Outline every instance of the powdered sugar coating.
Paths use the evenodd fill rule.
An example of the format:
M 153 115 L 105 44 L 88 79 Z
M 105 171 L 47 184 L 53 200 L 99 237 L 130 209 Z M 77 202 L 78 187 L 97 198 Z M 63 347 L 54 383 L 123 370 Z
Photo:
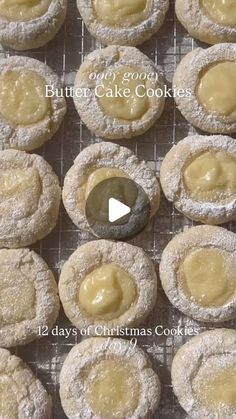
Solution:
M 75 89 L 89 89 L 89 95 L 82 94 L 82 97 L 74 97 L 75 106 L 82 120 L 90 130 L 99 136 L 110 139 L 130 138 L 134 136 L 143 134 L 152 126 L 161 115 L 163 111 L 165 100 L 163 96 L 159 97 L 155 96 L 149 99 L 149 109 L 140 119 L 131 121 L 125 121 L 121 119 L 111 117 L 104 112 L 100 105 L 95 93 L 96 86 L 100 84 L 99 77 L 95 80 L 91 79 L 90 74 L 96 73 L 97 75 L 108 72 L 114 74 L 116 71 L 128 66 L 146 74 L 158 74 L 158 80 L 153 80 L 149 82 L 153 89 L 163 89 L 163 82 L 158 70 L 155 65 L 149 58 L 134 47 L 114 46 L 110 46 L 103 49 L 95 50 L 86 57 L 76 76 L 75 83 Z
M 207 151 L 216 150 L 222 150 L 236 157 L 236 140 L 228 136 L 216 135 L 209 136 L 193 135 L 182 140 L 169 151 L 165 157 L 161 167 L 160 176 L 161 184 L 166 198 L 173 203 L 178 210 L 191 219 L 205 223 L 212 224 L 221 224 L 236 218 L 236 196 L 232 196 L 226 200 L 214 202 L 195 201 L 190 195 L 184 183 L 183 173 L 188 163 L 201 154 Z
M 13 393 L 16 398 L 18 407 L 18 419 L 49 419 L 51 416 L 51 398 L 47 393 L 40 381 L 36 378 L 31 370 L 20 358 L 13 355 L 7 350 L 0 348 L 0 376 L 3 377 L 3 384 L 5 379 L 11 379 L 14 384 L 14 386 L 7 396 L 6 401 L 8 401 L 10 407 L 13 402 Z
M 157 278 L 153 263 L 141 248 L 125 243 L 106 240 L 96 240 L 85 244 L 79 247 L 70 257 L 63 267 L 62 270 L 59 283 L 59 293 L 66 314 L 73 324 L 80 329 L 89 327 L 90 333 L 94 333 L 95 327 L 98 325 L 105 326 L 111 329 L 118 327 L 130 327 L 140 324 L 147 316 L 153 308 L 155 304 L 157 295 Z M 130 308 L 119 317 L 111 320 L 102 320 L 89 315 L 79 306 L 78 297 L 79 288 L 86 275 L 98 267 L 108 263 L 116 264 L 125 270 L 135 283 L 137 296 Z
M 189 298 L 184 292 L 178 279 L 177 272 L 180 265 L 191 251 L 200 248 L 211 248 L 228 251 L 236 259 L 236 236 L 235 234 L 220 227 L 210 226 L 197 226 L 175 236 L 167 245 L 163 252 L 160 265 L 160 277 L 163 288 L 168 298 L 173 305 L 185 314 L 199 321 L 208 322 L 213 322 L 217 323 L 232 319 L 236 317 L 236 295 L 235 290 L 231 297 L 227 300 L 225 304 L 217 307 L 206 307 L 202 306 L 193 298 Z
M 126 148 L 109 142 L 100 142 L 87 147 L 78 155 L 74 162 L 74 165 L 70 168 L 65 177 L 63 191 L 63 203 L 70 217 L 77 226 L 84 230 L 89 230 L 89 225 L 85 215 L 85 208 L 83 209 L 78 206 L 78 197 L 80 193 L 80 200 L 85 202 L 84 190 L 90 174 L 99 168 L 108 167 L 118 169 L 123 171 L 135 182 L 142 187 L 150 200 L 151 210 L 151 217 L 155 214 L 159 207 L 160 199 L 160 189 L 159 184 L 154 172 L 148 167 L 144 161 L 139 161 L 133 152 Z
M 29 21 L 8 21 L 0 18 L 0 41 L 3 45 L 19 51 L 41 47 L 50 41 L 56 34 L 62 25 L 66 16 L 67 4 L 67 0 L 51 0 L 48 10 L 45 14 Z
M 0 319 L 0 347 L 9 347 L 29 343 L 39 336 L 39 327 L 46 326 L 50 330 L 55 322 L 59 311 L 59 299 L 57 293 L 57 286 L 53 274 L 48 267 L 44 260 L 33 251 L 26 249 L 19 249 L 15 250 L 11 249 L 1 249 L 0 254 L 1 266 L 5 265 L 10 275 L 11 271 L 19 271 L 19 275 L 22 274 L 35 289 L 35 300 L 34 304 L 35 312 L 35 316 L 16 323 L 6 324 L 2 325 Z M 12 297 L 16 306 L 19 304 L 14 290 L 12 290 Z M 5 278 L 5 286 L 7 282 Z
M 210 44 L 214 44 L 224 42 L 236 42 L 236 27 L 225 26 L 221 25 L 212 19 L 204 10 L 201 0 L 176 0 L 175 4 L 175 8 L 176 14 L 178 18 L 181 23 L 192 36 L 202 41 Z
M 55 95 L 50 100 L 51 109 L 50 116 L 46 115 L 43 120 L 31 125 L 16 125 L 5 119 L 0 114 L 0 149 L 5 149 L 12 148 L 26 151 L 30 151 L 41 146 L 46 142 L 51 139 L 58 129 L 63 119 L 66 112 L 66 102 L 64 98 L 60 98 Z M 31 58 L 18 56 L 13 56 L 6 58 L 0 59 L 0 73 L 2 74 L 9 71 L 32 71 L 37 73 L 45 79 L 45 84 L 52 85 L 56 88 L 61 88 L 61 83 L 59 77 L 52 71 L 50 67 L 39 61 Z
M 89 405 L 85 397 L 86 383 L 83 372 L 85 368 L 89 368 L 105 359 L 113 359 L 130 361 L 133 371 L 141 385 L 140 395 L 137 408 L 129 419 L 149 419 L 159 404 L 160 396 L 160 383 L 157 374 L 152 370 L 150 361 L 146 354 L 138 347 L 133 347 L 130 342 L 122 339 L 90 338 L 73 347 L 66 359 L 63 365 L 60 376 L 60 393 L 62 405 L 65 412 L 69 419 L 90 419 L 94 418 L 98 419 L 101 417 L 94 414 Z
M 135 46 L 142 43 L 153 35 L 162 26 L 164 19 L 169 7 L 169 0 L 151 0 L 147 17 L 140 23 L 132 27 L 124 28 L 108 26 L 97 18 L 93 4 L 95 0 L 77 0 L 77 6 L 82 17 L 90 33 L 103 44 L 108 45 L 118 45 Z
M 216 330 L 206 331 L 195 337 L 181 347 L 175 356 L 173 361 L 171 374 L 172 378 L 173 389 L 181 405 L 192 419 L 214 419 L 218 418 L 233 419 L 236 417 L 236 413 L 235 408 L 221 404 L 218 411 L 213 410 L 200 402 L 194 390 L 194 383 L 197 381 L 200 374 L 207 379 L 213 373 L 215 368 L 222 368 L 229 367 L 236 363 L 236 331 L 231 329 L 214 329 Z M 212 365 L 212 360 L 215 363 Z
M 210 133 L 227 134 L 236 132 L 236 122 L 229 116 L 222 117 L 212 113 L 208 113 L 206 109 L 200 104 L 196 95 L 196 89 L 201 72 L 213 64 L 224 61 L 229 61 L 236 62 L 236 44 L 232 43 L 221 43 L 213 46 L 207 49 L 196 48 L 184 57 L 178 66 L 174 75 L 173 81 L 173 85 L 178 88 L 190 89 L 191 93 L 190 97 L 185 96 L 185 97 L 176 96 L 175 100 L 178 107 L 183 116 L 193 125 L 202 130 Z
M 48 235 L 55 226 L 57 221 L 61 196 L 61 191 L 58 178 L 50 166 L 41 156 L 33 154 L 29 154 L 22 151 L 10 150 L 5 150 L 0 152 L 0 170 L 4 172 L 5 170 L 16 169 L 22 170 L 32 168 L 35 170 L 40 180 L 41 188 L 41 192 L 37 204 L 37 209 L 32 214 L 28 207 L 31 203 L 30 199 L 22 205 L 21 199 L 13 197 L 6 199 L 1 197 L 0 202 L 0 211 L 1 215 L 0 228 L 0 247 L 16 248 L 30 245 Z M 36 205 L 36 200 L 33 204 Z

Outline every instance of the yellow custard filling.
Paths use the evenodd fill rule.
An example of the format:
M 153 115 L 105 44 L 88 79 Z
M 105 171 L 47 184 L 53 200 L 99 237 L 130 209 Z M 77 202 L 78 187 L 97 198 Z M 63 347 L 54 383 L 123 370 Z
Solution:
M 211 65 L 203 71 L 200 75 L 196 91 L 197 98 L 202 106 L 210 113 L 223 117 L 230 117 L 234 123 L 236 120 L 236 62 L 230 61 L 225 61 L 223 62 L 219 62 Z
M 216 202 L 227 199 L 236 194 L 236 156 L 230 154 L 224 151 L 213 150 L 204 152 L 196 157 L 188 164 L 183 173 L 184 184 L 192 198 L 198 201 L 212 202 Z
M 189 298 L 193 298 L 198 304 L 204 307 L 215 307 L 223 305 L 232 297 L 235 292 L 236 284 L 236 264 L 231 254 L 226 251 L 213 248 L 200 248 L 192 251 L 186 256 L 179 271 L 180 282 L 184 292 Z
M 136 286 L 133 280 L 127 272 L 116 264 L 110 263 L 109 264 L 105 264 L 95 269 L 86 276 L 81 284 L 78 295 L 79 304 L 90 316 L 106 319 L 113 319 L 119 317 L 131 307 L 136 298 Z
M 20 322 L 27 319 L 32 319 L 35 315 L 35 289 L 33 284 L 20 270 L 14 269 L 9 269 L 9 267 L 4 260 L 0 260 L 0 326 L 8 325 Z
M 137 188 L 130 188 L 130 184 L 122 181 L 123 180 L 115 182 L 107 182 L 103 190 L 103 194 L 99 197 L 96 193 L 96 201 L 93 202 L 93 210 L 94 214 L 100 214 L 100 220 L 107 220 L 107 203 L 110 197 L 114 196 L 119 196 L 119 200 L 127 205 L 131 207 L 135 204 L 137 197 Z M 122 170 L 114 168 L 108 167 L 101 167 L 92 171 L 87 180 L 78 190 L 77 195 L 77 204 L 79 208 L 83 211 L 85 210 L 86 201 L 91 191 L 100 183 L 111 178 L 125 178 L 129 179 L 129 175 Z
M 132 416 L 133 413 L 138 405 L 140 394 L 140 384 L 133 371 L 131 364 L 124 359 L 118 360 L 107 359 L 100 362 L 92 368 L 87 381 L 87 391 L 86 398 L 94 414 L 101 419 L 112 419 L 110 418 L 123 419 Z
M 225 26 L 236 27 L 236 4 L 235 0 L 202 0 L 202 6 L 205 11 L 210 18 L 217 23 L 223 26 Z
M 232 367 L 224 368 L 219 372 L 212 377 L 208 378 L 199 386 L 198 395 L 203 404 L 214 409 L 220 408 L 222 405 L 230 407 L 236 408 L 236 363 Z
M 86 185 L 86 191 L 85 196 L 88 197 L 89 193 L 100 183 L 105 180 L 116 177 L 125 178 L 129 178 L 129 176 L 123 171 L 119 169 L 108 167 L 103 167 L 97 169 L 92 172 L 88 178 Z
M 51 107 L 49 98 L 45 97 L 45 79 L 43 78 L 37 73 L 33 71 L 17 71 L 13 70 L 0 74 L 0 114 L 8 121 L 16 125 L 25 126 L 35 124 L 43 120 L 47 116 L 49 116 Z
M 140 81 L 140 76 L 135 80 L 130 77 L 126 80 L 128 74 L 141 74 L 133 68 L 126 66 L 121 69 L 113 72 L 113 77 L 102 82 L 97 90 L 98 96 L 98 100 L 105 114 L 113 118 L 120 119 L 126 121 L 134 121 L 142 118 L 149 108 L 149 100 L 146 94 L 142 90 L 142 95 L 137 93 L 138 86 L 144 85 L 144 82 Z
M 18 405 L 16 392 L 17 390 L 17 386 L 13 378 L 5 374 L 0 374 L 0 417 L 6 419 L 17 419 L 19 418 L 18 411 Z
M 124 28 L 128 28 L 137 25 L 146 19 L 149 14 L 150 6 L 150 0 L 94 0 L 94 7 L 97 19 L 109 26 L 116 27 Z
M 47 11 L 50 5 L 52 0 L 0 0 L 0 17 L 5 20 L 10 21 L 27 21 L 35 19 L 44 15 Z
M 7 199 L 16 197 L 26 193 L 29 191 L 36 197 L 39 198 L 41 191 L 41 182 L 40 177 L 38 171 L 34 168 L 16 169 L 12 169 L 0 170 L 0 199 Z

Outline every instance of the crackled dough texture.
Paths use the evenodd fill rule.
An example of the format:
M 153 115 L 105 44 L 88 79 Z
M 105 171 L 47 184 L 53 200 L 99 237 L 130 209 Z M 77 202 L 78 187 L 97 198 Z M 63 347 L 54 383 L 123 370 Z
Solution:
M 20 71 L 11 70 L 4 73 L 0 76 L 0 112 L 4 118 L 14 124 L 25 126 L 35 124 L 43 120 L 50 112 L 50 99 L 45 96 L 45 79 L 35 72 L 26 70 Z
M 147 96 L 145 93 L 146 89 L 145 87 L 138 91 L 138 96 L 136 90 L 138 86 L 142 85 L 145 86 L 144 82 L 139 79 L 133 81 L 129 76 L 128 81 L 124 81 L 128 74 L 140 73 L 137 69 L 131 67 L 125 66 L 121 69 L 113 72 L 114 76 L 114 80 L 110 79 L 104 80 L 101 86 L 98 90 L 98 100 L 104 112 L 111 117 L 124 120 L 125 121 L 134 121 L 142 118 L 149 108 L 149 101 Z M 117 97 L 116 89 L 120 90 L 124 94 L 126 89 L 130 89 L 126 97 Z M 138 97 L 143 95 L 145 97 Z
M 145 20 L 148 15 L 150 4 L 150 0 L 94 0 L 94 7 L 97 18 L 102 22 L 109 26 L 114 27 L 128 28 L 136 25 L 140 23 Z
M 0 416 L 1 418 L 12 419 L 17 419 L 19 418 L 18 413 L 17 390 L 17 386 L 13 378 L 8 375 L 4 374 L 0 374 Z
M 118 317 L 128 310 L 136 297 L 136 288 L 133 280 L 126 271 L 117 265 L 111 263 L 109 264 L 105 264 L 89 273 L 85 278 L 80 286 L 78 300 L 79 298 L 79 303 L 86 312 L 94 317 L 99 316 L 105 319 L 112 319 Z
M 230 61 L 223 61 L 212 65 L 205 69 L 200 75 L 196 91 L 197 96 L 202 106 L 210 113 L 216 114 L 217 116 L 228 117 L 232 118 L 232 121 L 236 121 L 236 62 Z
M 214 21 L 223 26 L 225 26 L 236 27 L 236 4 L 235 0 L 202 0 L 202 5 L 203 9 L 210 18 Z
M 44 15 L 47 11 L 49 7 L 52 0 L 0 0 L 0 15 L 1 19 L 4 19 L 8 21 L 27 21 L 32 20 Z
M 86 397 L 95 415 L 97 415 L 102 419 L 112 418 L 121 419 L 125 417 L 130 417 L 138 406 L 140 394 L 140 384 L 135 375 L 132 367 L 128 361 L 123 360 L 118 360 L 106 359 L 93 366 L 86 382 L 87 386 L 87 392 Z
M 32 168 L 18 169 L 12 169 L 0 170 L 0 203 L 4 201 L 6 205 L 8 201 L 7 210 L 5 216 L 9 217 L 15 212 L 14 208 L 17 204 L 19 208 L 23 209 L 25 216 L 29 216 L 37 210 L 40 197 L 42 191 L 41 180 L 37 169 L 33 167 Z M 14 199 L 14 207 L 12 203 Z
M 192 251 L 185 258 L 180 269 L 181 284 L 185 293 L 191 298 L 192 298 L 203 307 L 213 307 L 222 305 L 228 301 L 235 291 L 236 264 L 233 260 L 232 255 L 226 251 L 213 248 L 200 248 Z
M 198 392 L 198 396 L 203 403 L 209 407 L 209 406 L 214 409 L 220 408 L 221 404 L 235 408 L 236 408 L 236 364 L 235 364 L 229 368 L 224 368 L 219 372 L 212 377 L 209 378 L 199 386 Z
M 0 327 L 7 325 L 14 324 L 22 321 L 27 319 L 28 320 L 34 318 L 36 313 L 35 310 L 35 289 L 33 283 L 18 269 L 14 269 L 9 270 L 9 266 L 4 263 L 4 260 L 0 260 Z
M 191 197 L 198 201 L 217 202 L 220 200 L 224 200 L 236 194 L 236 156 L 230 154 L 224 151 L 206 151 L 195 158 L 188 164 L 183 173 L 184 183 Z

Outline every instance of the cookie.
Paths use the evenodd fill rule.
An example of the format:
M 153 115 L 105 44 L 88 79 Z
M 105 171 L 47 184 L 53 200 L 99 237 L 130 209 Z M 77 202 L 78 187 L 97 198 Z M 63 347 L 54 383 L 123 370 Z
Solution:
M 0 151 L 0 212 L 1 216 L 0 231 L 0 248 L 4 247 L 13 248 L 23 247 L 34 243 L 49 234 L 56 224 L 58 216 L 61 196 L 61 191 L 58 178 L 48 163 L 40 156 L 33 154 L 29 154 L 22 151 L 10 150 Z
M 28 57 L 12 56 L 12 57 L 0 59 L 0 149 L 5 149 L 12 148 L 27 151 L 29 151 L 39 147 L 52 138 L 62 123 L 66 110 L 66 103 L 64 97 L 47 97 L 46 90 L 46 85 L 52 86 L 59 89 L 61 85 L 59 77 L 45 64 L 37 60 Z
M 40 327 L 46 327 L 49 331 L 54 324 L 58 315 L 59 309 L 59 301 L 56 281 L 52 273 L 43 259 L 34 252 L 27 249 L 0 249 L 0 347 L 9 347 L 28 343 L 39 337 Z
M 143 134 L 154 124 L 161 115 L 163 111 L 165 102 L 163 81 L 156 66 L 149 58 L 134 47 L 116 46 L 110 46 L 103 49 L 95 50 L 86 57 L 77 74 L 75 79 L 74 94 L 74 100 L 75 106 L 82 120 L 89 129 L 98 136 L 110 139 L 114 139 L 129 138 Z
M 60 376 L 60 393 L 62 405 L 65 413 L 69 419 L 90 419 L 95 418 L 100 419 L 111 418 L 148 419 L 155 411 L 159 403 L 160 397 L 160 382 L 157 374 L 153 371 L 150 361 L 144 352 L 139 347 L 133 347 L 130 342 L 122 339 L 91 338 L 86 340 L 72 348 L 63 365 Z
M 59 282 L 59 294 L 65 313 L 72 323 L 79 329 L 86 328 L 95 335 L 99 333 L 105 334 L 108 329 L 136 326 L 143 321 L 154 307 L 157 295 L 157 279 L 153 263 L 141 248 L 126 243 L 103 240 L 89 242 L 79 247 L 70 257 L 63 267 Z

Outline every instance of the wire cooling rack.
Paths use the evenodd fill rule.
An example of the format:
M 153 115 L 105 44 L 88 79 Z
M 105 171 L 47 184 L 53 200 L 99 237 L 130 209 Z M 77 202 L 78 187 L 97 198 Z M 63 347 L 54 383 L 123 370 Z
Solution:
M 64 85 L 72 86 L 77 71 L 86 54 L 101 46 L 88 33 L 77 10 L 75 0 L 69 0 L 68 12 L 65 24 L 53 41 L 43 48 L 23 53 L 17 53 L 11 50 L 0 50 L 0 56 L 23 55 L 35 58 L 49 65 L 61 78 Z M 79 342 L 79 337 L 50 336 L 50 335 L 31 344 L 15 348 L 14 352 L 26 361 L 45 386 L 53 398 L 53 419 L 62 419 L 67 418 L 61 407 L 59 395 L 59 375 L 63 361 L 73 345 Z M 118 143 L 133 150 L 140 159 L 144 159 L 159 174 L 160 165 L 165 155 L 172 145 L 194 131 L 177 110 L 172 99 L 167 99 L 164 113 L 156 125 L 144 135 L 132 140 L 121 141 Z M 174 12 L 174 1 L 171 1 L 170 8 L 162 28 L 152 39 L 141 46 L 141 50 L 153 60 L 165 77 L 167 85 L 171 85 L 172 78 L 176 66 L 183 56 L 197 46 L 205 46 L 193 40 L 176 20 Z M 62 184 L 65 174 L 72 164 L 74 159 L 80 151 L 90 144 L 95 142 L 95 138 L 81 122 L 72 101 L 68 99 L 68 111 L 62 127 L 52 140 L 41 149 L 36 151 L 44 156 L 58 175 Z M 187 417 L 173 394 L 170 376 L 170 369 L 173 357 L 177 349 L 189 338 L 185 336 L 163 336 L 138 338 L 138 344 L 150 355 L 154 368 L 159 374 L 162 385 L 162 397 L 160 406 L 154 417 L 161 419 L 182 419 Z M 129 242 L 143 248 L 153 260 L 157 268 L 163 249 L 174 235 L 193 225 L 193 223 L 181 215 L 162 197 L 160 210 L 144 231 Z M 58 225 L 52 233 L 34 248 L 47 262 L 57 278 L 61 267 L 77 246 L 93 238 L 79 231 L 70 221 L 63 208 L 61 208 Z M 159 296 L 156 308 L 150 316 L 144 326 L 148 328 L 160 325 L 167 329 L 176 330 L 178 326 L 189 331 L 193 326 L 204 331 L 204 326 L 182 315 L 170 305 L 159 285 Z M 57 324 L 61 328 L 70 328 L 72 324 L 65 318 L 62 309 Z M 236 232 L 236 223 L 230 223 L 226 227 Z M 228 322 L 224 326 L 235 327 L 236 323 Z

